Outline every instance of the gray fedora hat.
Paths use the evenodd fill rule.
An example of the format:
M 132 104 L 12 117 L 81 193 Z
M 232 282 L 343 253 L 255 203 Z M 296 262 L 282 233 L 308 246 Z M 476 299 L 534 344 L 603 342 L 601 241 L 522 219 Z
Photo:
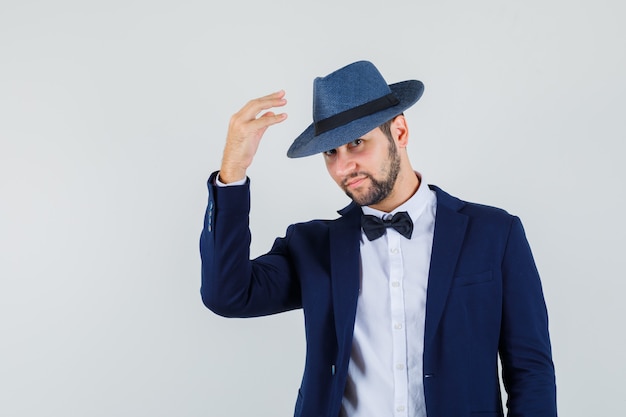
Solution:
M 301 134 L 294 141 L 287 152 L 287 157 L 294 158 L 309 156 L 342 146 L 360 137 L 398 115 L 418 101 L 424 90 L 423 82 L 416 80 L 410 80 L 388 85 L 376 67 L 369 61 L 359 61 L 348 65 L 324 77 L 318 77 L 313 82 L 313 123 Z

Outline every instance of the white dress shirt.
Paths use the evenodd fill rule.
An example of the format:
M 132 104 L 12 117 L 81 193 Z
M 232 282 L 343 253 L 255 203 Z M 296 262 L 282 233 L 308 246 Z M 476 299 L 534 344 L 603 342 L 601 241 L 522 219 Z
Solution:
M 415 224 L 411 239 L 407 239 L 390 227 L 382 237 L 370 242 L 362 232 L 360 248 L 361 279 L 348 376 L 340 413 L 341 417 L 370 417 L 374 416 L 415 417 L 426 417 L 423 381 L 423 352 L 426 294 L 434 230 L 436 206 L 436 195 L 421 181 L 417 192 L 406 202 L 389 214 L 367 207 L 362 207 L 363 213 L 385 218 L 406 210 Z

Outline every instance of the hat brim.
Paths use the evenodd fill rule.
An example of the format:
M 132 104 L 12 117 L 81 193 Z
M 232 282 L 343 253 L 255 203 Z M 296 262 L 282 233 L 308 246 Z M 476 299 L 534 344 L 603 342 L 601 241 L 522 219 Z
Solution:
M 416 80 L 409 80 L 389 85 L 392 92 L 398 99 L 400 103 L 381 111 L 355 120 L 351 122 L 316 136 L 313 123 L 294 140 L 287 152 L 287 157 L 296 158 L 304 157 L 327 151 L 344 145 L 362 136 L 403 112 L 418 101 L 424 90 L 423 82 Z

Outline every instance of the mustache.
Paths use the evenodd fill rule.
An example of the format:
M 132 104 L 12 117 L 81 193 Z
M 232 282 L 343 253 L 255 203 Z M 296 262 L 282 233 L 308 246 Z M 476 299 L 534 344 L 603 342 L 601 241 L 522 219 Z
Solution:
M 349 174 L 343 178 L 342 183 L 342 184 L 345 188 L 351 180 L 358 177 L 368 178 L 373 179 L 373 178 L 369 173 L 365 172 L 356 172 Z

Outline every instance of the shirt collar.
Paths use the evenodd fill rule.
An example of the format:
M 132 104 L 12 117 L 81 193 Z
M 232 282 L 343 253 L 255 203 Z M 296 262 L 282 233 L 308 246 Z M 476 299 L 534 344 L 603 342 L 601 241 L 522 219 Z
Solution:
M 423 177 L 419 172 L 415 172 L 419 179 L 420 180 L 418 190 L 405 202 L 389 213 L 366 206 L 361 207 L 363 214 L 370 215 L 374 215 L 380 218 L 387 218 L 398 212 L 407 211 L 414 222 L 415 222 L 425 210 L 428 205 L 432 202 L 433 196 L 433 192 L 429 189 L 428 185 L 424 182 Z

